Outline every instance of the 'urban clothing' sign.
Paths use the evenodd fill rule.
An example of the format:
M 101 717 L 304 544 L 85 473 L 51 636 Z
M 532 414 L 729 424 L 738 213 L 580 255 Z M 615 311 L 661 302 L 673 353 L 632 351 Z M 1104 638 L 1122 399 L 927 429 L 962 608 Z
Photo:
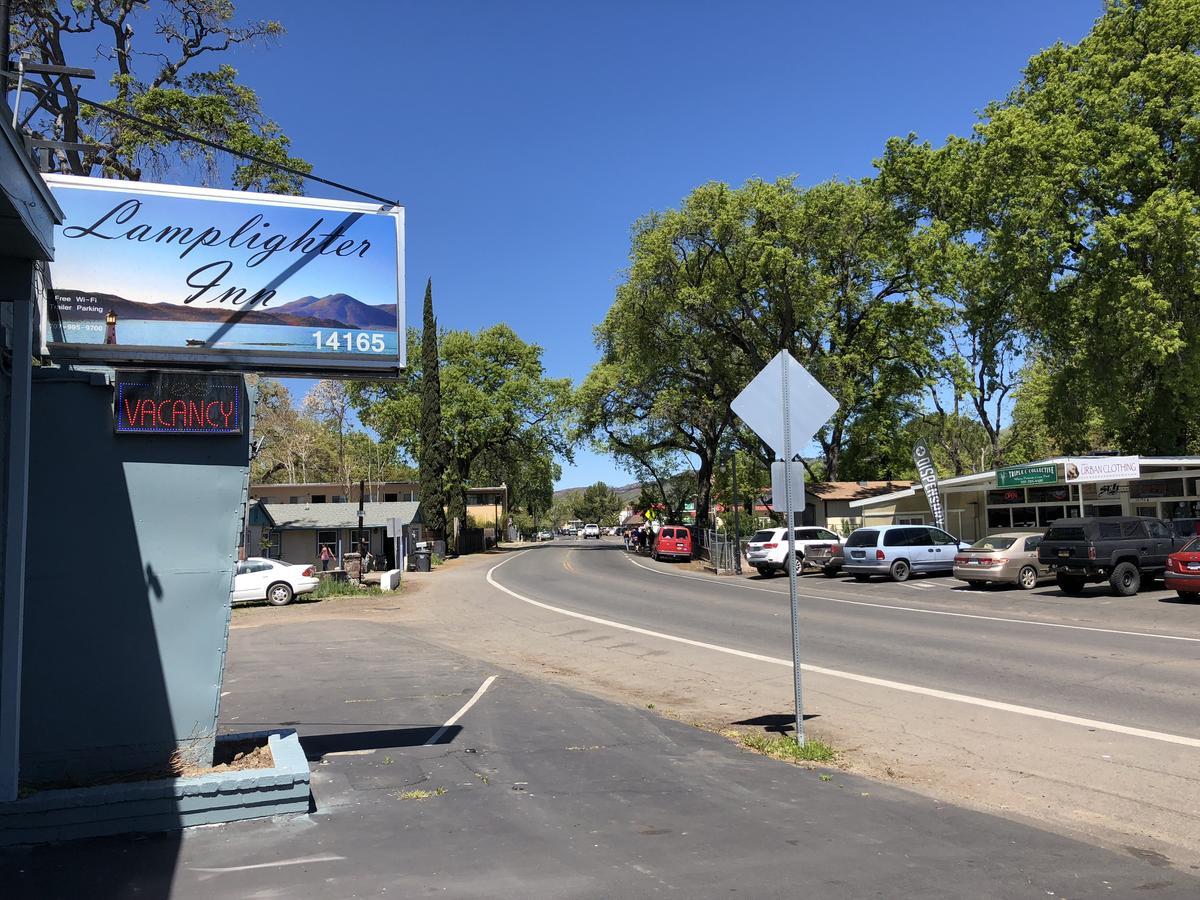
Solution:
M 115 429 L 117 433 L 156 434 L 188 434 L 237 435 L 242 433 L 245 408 L 241 376 L 179 372 L 141 373 L 118 372 L 116 380 L 114 402 Z
M 395 377 L 404 366 L 403 208 L 262 194 L 54 175 L 45 178 L 66 216 L 56 231 L 47 344 L 52 357 L 108 362 L 117 365 L 354 377 Z
M 1065 480 L 1070 483 L 1081 482 L 1095 482 L 1121 480 L 1137 480 L 1140 476 L 1140 457 L 1136 456 L 1110 457 L 1068 457 L 1065 462 Z
M 1055 484 L 1059 479 L 1057 464 L 1040 464 L 1009 467 L 997 471 L 997 486 L 1002 488 L 1007 487 L 1018 487 L 1034 485 Z
M 932 514 L 937 527 L 944 530 L 946 527 L 944 510 L 939 490 L 938 476 L 928 447 L 924 440 L 919 440 L 913 447 L 912 456 Z

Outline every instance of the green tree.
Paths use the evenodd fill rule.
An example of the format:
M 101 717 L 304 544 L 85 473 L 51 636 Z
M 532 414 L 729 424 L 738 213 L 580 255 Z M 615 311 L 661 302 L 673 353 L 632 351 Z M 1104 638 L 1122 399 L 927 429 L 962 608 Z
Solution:
M 436 364 L 427 363 L 428 353 L 410 352 L 409 359 L 421 362 L 409 368 L 402 380 L 392 383 L 359 385 L 355 390 L 355 400 L 362 422 L 410 455 L 421 452 L 418 435 L 427 433 L 421 426 L 422 396 L 419 388 L 425 369 L 438 369 L 441 422 L 447 446 L 440 458 L 446 467 L 447 505 L 451 515 L 465 516 L 466 493 L 477 465 L 501 458 L 508 451 L 523 452 L 538 456 L 571 459 L 572 447 L 568 434 L 572 395 L 567 379 L 549 379 L 543 371 L 541 347 L 525 343 L 507 325 L 497 325 L 477 332 L 453 331 L 438 335 Z M 422 455 L 420 467 L 424 476 L 428 465 Z M 425 330 L 432 335 L 435 326 L 430 320 Z
M 576 497 L 574 506 L 575 516 L 586 523 L 593 523 L 608 525 L 616 524 L 617 517 L 622 507 L 621 500 L 615 491 L 601 480 L 586 489 Z
M 1068 446 L 1081 446 L 1094 416 L 1101 422 L 1100 442 L 1132 453 L 1180 453 L 1200 437 L 1200 414 L 1194 401 L 1200 389 L 1200 124 L 1200 0 L 1110 0 L 1103 16 L 1077 46 L 1058 44 L 1030 59 L 1020 84 L 1002 101 L 988 105 L 973 137 L 972 168 L 990 187 L 990 257 L 1013 283 L 1022 317 L 1036 329 L 1034 350 L 1045 363 L 1053 408 L 1048 412 L 1055 439 Z
M 235 21 L 234 3 L 226 0 L 15 0 L 12 10 L 14 52 L 40 62 L 62 65 L 107 58 L 113 70 L 96 74 L 113 92 L 106 104 L 154 123 L 150 127 L 81 103 L 76 89 L 60 90 L 57 75 L 30 76 L 37 98 L 24 104 L 22 123 L 34 137 L 93 145 L 95 151 L 55 150 L 57 169 L 73 174 L 140 180 L 147 172 L 157 177 L 181 163 L 201 167 L 205 181 L 222 181 L 220 153 L 193 142 L 183 142 L 155 126 L 171 127 L 306 173 L 312 166 L 289 154 L 290 140 L 262 111 L 257 94 L 238 80 L 237 71 L 225 63 L 204 70 L 196 67 L 235 46 L 270 42 L 285 33 L 281 23 L 270 20 Z M 229 179 L 236 188 L 295 194 L 302 193 L 302 178 L 259 163 L 239 159 L 230 163 Z
M 405 394 L 400 408 L 389 416 L 382 412 L 376 416 L 371 408 L 358 407 L 365 421 L 375 421 L 379 417 L 386 417 L 390 428 L 386 433 L 393 442 L 408 447 L 409 451 L 418 461 L 422 506 L 425 522 L 434 533 L 446 535 L 448 448 L 443 423 L 437 322 L 433 310 L 431 278 L 427 282 L 424 298 L 419 375 L 410 379 L 409 388 L 418 388 L 419 405 L 414 411 L 411 392 Z M 390 390 L 382 388 L 374 395 L 383 400 L 396 399 Z M 355 398 L 361 402 L 363 394 L 357 393 Z

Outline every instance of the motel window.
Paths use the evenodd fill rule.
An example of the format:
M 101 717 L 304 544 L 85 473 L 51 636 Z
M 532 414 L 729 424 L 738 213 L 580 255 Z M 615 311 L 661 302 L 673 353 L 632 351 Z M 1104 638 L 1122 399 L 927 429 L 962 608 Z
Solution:
M 342 495 L 334 495 L 332 501 L 332 502 L 337 503 L 343 503 L 348 502 L 346 496 Z
M 326 495 L 320 494 L 314 494 L 311 498 L 311 503 L 322 503 L 326 502 Z
M 370 530 L 363 530 L 361 531 L 355 530 L 351 532 L 351 547 L 354 552 L 362 553 L 370 550 L 371 544 L 371 534 Z
M 271 529 L 263 532 L 262 541 L 262 554 L 267 557 L 273 559 L 281 559 L 281 549 L 282 531 L 278 529 Z
M 302 496 L 297 496 L 289 496 L 288 501 L 289 504 L 300 504 L 303 500 Z
M 317 543 L 316 550 L 318 559 L 324 546 L 328 546 L 332 554 L 336 557 L 338 552 L 338 536 L 336 530 L 319 530 L 317 533 Z
M 398 502 L 398 493 L 386 493 L 384 497 L 384 502 Z

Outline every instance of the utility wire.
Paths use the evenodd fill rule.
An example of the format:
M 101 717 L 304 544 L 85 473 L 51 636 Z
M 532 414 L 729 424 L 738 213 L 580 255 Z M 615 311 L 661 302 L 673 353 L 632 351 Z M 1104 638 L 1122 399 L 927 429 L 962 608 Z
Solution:
M 401 207 L 399 202 L 366 192 L 332 180 L 328 179 L 249 153 L 232 149 L 217 142 L 188 133 L 180 129 L 162 123 L 149 120 L 107 104 L 98 102 L 76 95 L 78 102 L 90 107 L 103 110 L 111 114 L 171 135 L 181 140 L 193 142 L 296 176 L 323 184 L 392 207 Z

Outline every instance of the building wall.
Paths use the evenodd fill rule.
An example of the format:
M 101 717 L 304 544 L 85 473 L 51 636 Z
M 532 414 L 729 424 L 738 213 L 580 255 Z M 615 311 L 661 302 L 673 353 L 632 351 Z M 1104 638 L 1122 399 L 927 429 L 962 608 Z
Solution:
M 318 502 L 334 502 L 334 496 L 346 496 L 345 486 L 341 484 L 314 483 L 310 484 L 256 484 L 251 486 L 250 495 L 252 499 L 261 499 L 269 503 L 311 503 L 314 495 L 323 496 L 326 500 Z M 395 494 L 394 500 L 398 502 L 413 502 L 419 500 L 419 483 L 412 481 L 374 483 L 366 485 L 368 501 L 386 501 L 390 495 Z M 358 502 L 358 489 L 356 483 L 344 502 Z

